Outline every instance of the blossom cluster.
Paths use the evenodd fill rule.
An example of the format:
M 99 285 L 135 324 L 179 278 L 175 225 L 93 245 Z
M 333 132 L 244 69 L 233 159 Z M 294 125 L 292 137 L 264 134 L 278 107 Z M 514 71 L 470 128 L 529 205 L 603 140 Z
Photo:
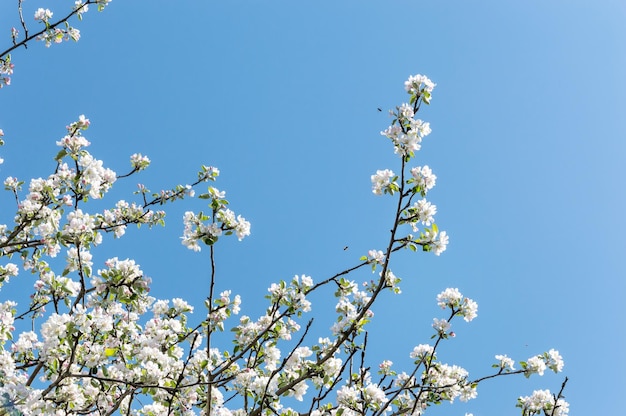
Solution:
M 0 57 L 0 90 L 4 86 L 9 86 L 11 83 L 11 77 L 10 77 L 13 73 L 14 65 L 11 61 L 11 57 L 12 56 L 8 55 L 4 57 Z
M 531 396 L 519 397 L 517 407 L 521 407 L 523 416 L 541 415 L 542 414 L 554 416 L 567 416 L 569 413 L 569 404 L 564 399 L 555 397 L 549 390 L 535 390 Z
M 37 20 L 42 21 L 42 22 L 47 24 L 52 17 L 53 13 L 48 9 L 38 8 L 34 14 L 34 19 Z
M 530 358 L 525 362 L 520 363 L 524 371 L 524 374 L 528 377 L 533 374 L 543 375 L 546 367 L 556 373 L 562 372 L 564 362 L 558 351 L 551 349 L 547 352 Z
M 477 309 L 478 307 L 476 302 L 462 295 L 457 288 L 449 288 L 437 295 L 437 300 L 438 304 L 442 309 L 449 308 L 452 310 L 453 314 L 457 314 L 463 317 L 466 322 L 472 321 L 477 315 Z
M 70 40 L 78 41 L 80 38 L 80 31 L 74 27 L 70 26 L 68 22 L 64 21 L 65 28 L 53 27 L 50 26 L 50 20 L 54 14 L 48 9 L 38 8 L 34 15 L 34 19 L 42 22 L 46 25 L 46 29 L 42 34 L 37 37 L 37 39 L 45 42 L 46 47 L 48 47 L 53 43 L 60 43 L 64 41 Z M 86 11 L 84 6 L 79 13 Z
M 397 178 L 392 170 L 386 169 L 384 170 L 378 170 L 375 175 L 372 175 L 371 177 L 373 192 L 376 195 L 381 195 L 384 193 L 394 194 L 393 193 L 398 191 L 398 186 L 396 182 Z
M 222 234 L 229 235 L 235 232 L 240 241 L 245 237 L 250 235 L 250 223 L 240 215 L 236 215 L 233 211 L 227 208 L 228 202 L 225 198 L 225 192 L 213 187 L 208 187 L 208 193 L 199 196 L 201 199 L 211 199 L 210 206 L 212 210 L 212 215 L 206 215 L 202 212 L 196 213 L 188 211 L 183 216 L 184 230 L 182 240 L 182 244 L 194 251 L 201 251 L 200 241 L 209 246 L 214 244 Z M 219 171 L 215 168 L 211 168 L 209 177 L 213 180 L 219 175 Z
M 380 134 L 390 139 L 394 147 L 394 151 L 402 157 L 402 167 L 403 171 L 399 177 L 390 169 L 379 170 L 371 176 L 372 192 L 376 195 L 399 193 L 401 204 L 404 208 L 401 216 L 400 224 L 410 224 L 413 233 L 420 233 L 416 237 L 411 234 L 401 241 L 403 245 L 413 250 L 420 246 L 425 251 L 433 251 L 437 256 L 446 250 L 449 239 L 445 231 L 439 231 L 434 221 L 434 216 L 437 211 L 437 206 L 423 198 L 436 184 L 436 177 L 429 166 L 418 166 L 410 169 L 410 178 L 404 171 L 406 163 L 415 157 L 415 152 L 420 150 L 423 138 L 431 133 L 430 124 L 415 117 L 420 108 L 421 102 L 429 104 L 432 91 L 435 84 L 422 74 L 409 77 L 405 84 L 405 89 L 410 95 L 409 103 L 403 103 L 391 112 L 393 120 L 390 126 Z M 418 201 L 412 201 L 416 195 L 423 197 Z M 419 225 L 427 226 L 421 231 Z
M 407 181 L 408 184 L 414 184 L 415 188 L 415 192 L 419 192 L 424 197 L 430 189 L 431 190 L 435 185 L 437 176 L 433 174 L 431 169 L 427 166 L 422 167 L 416 167 L 411 169 L 412 178 Z
M 348 331 L 362 331 L 364 327 L 374 315 L 371 307 L 372 293 L 376 290 L 376 286 L 366 286 L 364 290 L 359 290 L 359 285 L 354 281 L 341 278 L 337 283 L 338 287 L 334 295 L 338 298 L 335 308 L 337 315 L 336 321 L 331 328 L 331 332 L 336 336 Z
M 419 75 L 409 76 L 408 80 L 404 83 L 406 91 L 412 95 L 420 98 L 427 104 L 429 104 L 432 91 L 436 85 L 428 77 L 424 75 L 418 74 Z

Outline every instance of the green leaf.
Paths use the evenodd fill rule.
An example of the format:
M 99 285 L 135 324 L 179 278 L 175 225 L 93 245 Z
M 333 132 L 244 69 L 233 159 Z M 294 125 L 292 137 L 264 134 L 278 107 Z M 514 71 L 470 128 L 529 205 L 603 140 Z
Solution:
M 61 149 L 63 150 L 59 151 L 55 157 L 55 161 L 60 161 L 68 154 L 66 150 L 67 149 Z

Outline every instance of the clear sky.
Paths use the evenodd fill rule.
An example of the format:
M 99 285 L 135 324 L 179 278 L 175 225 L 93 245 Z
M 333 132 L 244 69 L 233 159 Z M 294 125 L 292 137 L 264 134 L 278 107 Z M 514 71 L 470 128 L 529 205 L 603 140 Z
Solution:
M 0 124 L 8 144 L 0 150 L 0 176 L 27 178 L 48 175 L 54 167 L 55 141 L 64 135 L 66 125 L 84 113 L 93 123 L 85 135 L 92 143 L 91 152 L 121 174 L 128 169 L 128 155 L 140 151 L 153 159 L 152 167 L 140 177 L 117 186 L 120 199 L 140 181 L 153 190 L 193 181 L 200 164 L 216 165 L 222 173 L 216 187 L 226 190 L 232 208 L 252 222 L 252 236 L 243 242 L 220 240 L 217 256 L 220 289 L 230 288 L 243 296 L 243 313 L 256 317 L 266 305 L 259 299 L 271 282 L 305 273 L 318 281 L 351 266 L 371 248 L 382 249 L 391 223 L 392 201 L 371 194 L 370 175 L 378 169 L 399 169 L 390 144 L 378 134 L 390 123 L 385 111 L 405 101 L 403 82 L 411 74 L 424 73 L 438 84 L 421 118 L 430 122 L 433 132 L 425 141 L 417 163 L 430 165 L 439 179 L 429 198 L 438 207 L 437 224 L 450 235 L 450 245 L 443 255 L 401 253 L 392 260 L 393 272 L 402 278 L 402 297 L 385 296 L 376 308 L 370 335 L 372 363 L 389 358 L 401 369 L 414 345 L 430 341 L 432 318 L 440 315 L 434 296 L 447 287 L 456 287 L 479 303 L 479 317 L 471 323 L 455 322 L 456 338 L 445 345 L 439 358 L 465 367 L 476 377 L 488 373 L 495 354 L 507 354 L 519 361 L 554 347 L 562 353 L 566 363 L 563 375 L 499 380 L 482 384 L 476 401 L 434 409 L 430 414 L 489 416 L 518 413 L 515 398 L 546 387 L 558 391 L 564 374 L 570 379 L 565 393 L 573 415 L 615 415 L 623 408 L 626 341 L 625 193 L 626 161 L 626 3 L 620 0 L 484 1 L 285 1 L 114 0 L 102 14 L 91 10 L 77 26 L 83 39 L 46 48 L 40 42 L 13 53 L 15 72 L 12 86 L 0 90 Z M 208 276 L 208 252 L 194 253 L 180 245 L 183 211 L 204 209 L 203 200 L 170 206 L 167 228 L 129 234 L 94 251 L 96 268 L 109 256 L 135 258 L 154 282 L 153 295 L 191 299 L 201 312 Z M 10 27 L 18 25 L 15 2 L 0 2 L 0 45 L 10 45 Z M 29 0 L 23 4 L 30 26 L 34 8 L 47 7 L 61 17 L 74 1 Z M 2 223 L 12 220 L 13 207 L 4 195 L 0 214 Z M 314 313 L 335 303 L 313 303 Z M 372 277 L 366 272 L 352 277 L 360 281 Z

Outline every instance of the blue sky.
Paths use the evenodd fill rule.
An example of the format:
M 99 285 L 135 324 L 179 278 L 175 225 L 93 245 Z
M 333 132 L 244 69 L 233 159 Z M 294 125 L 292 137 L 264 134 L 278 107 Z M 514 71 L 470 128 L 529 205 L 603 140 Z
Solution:
M 431 105 L 420 114 L 433 127 L 416 162 L 429 165 L 439 178 L 428 198 L 438 206 L 437 224 L 449 233 L 451 242 L 443 256 L 401 253 L 391 262 L 394 273 L 403 278 L 401 298 L 388 296 L 376 307 L 370 335 L 372 362 L 390 358 L 401 368 L 413 346 L 430 340 L 432 318 L 439 315 L 434 296 L 447 287 L 456 287 L 479 303 L 479 319 L 454 325 L 458 336 L 441 351 L 441 360 L 465 366 L 475 377 L 489 372 L 494 354 L 507 354 L 518 361 L 554 347 L 564 355 L 571 414 L 615 414 L 624 383 L 626 338 L 625 267 L 626 88 L 626 4 L 620 1 L 355 1 L 114 1 L 102 14 L 91 10 L 77 26 L 83 35 L 80 42 L 45 47 L 39 43 L 13 53 L 13 85 L 0 91 L 0 125 L 6 138 L 0 175 L 27 178 L 48 175 L 54 167 L 55 142 L 64 134 L 64 126 L 83 113 L 91 120 L 91 152 L 119 173 L 126 172 L 130 153 L 146 153 L 154 163 L 145 174 L 117 186 L 116 197 L 123 198 L 139 181 L 154 190 L 192 181 L 200 164 L 217 165 L 222 173 L 216 187 L 226 190 L 232 208 L 252 222 L 252 236 L 243 242 L 221 240 L 218 249 L 219 287 L 243 294 L 243 313 L 255 316 L 265 307 L 259 296 L 274 281 L 306 273 L 318 281 L 355 264 L 370 248 L 382 249 L 391 223 L 392 201 L 372 195 L 369 177 L 378 169 L 398 169 L 398 159 L 380 132 L 390 123 L 385 111 L 405 101 L 403 82 L 410 74 L 423 73 L 437 83 Z M 205 207 L 198 199 L 169 207 L 167 228 L 129 234 L 96 250 L 95 264 L 112 255 L 135 258 L 154 281 L 153 292 L 157 297 L 185 297 L 200 307 L 206 292 L 208 253 L 195 254 L 180 245 L 183 211 Z M 433 410 L 432 414 L 491 416 L 516 413 L 515 398 L 541 388 L 559 389 L 561 375 L 538 378 L 502 379 L 481 385 L 476 401 Z M 10 27 L 18 24 L 14 2 L 1 2 L 0 31 L 7 47 Z M 60 17 L 73 2 L 32 1 L 24 4 L 26 17 L 37 7 L 48 7 Z M 13 209 L 1 208 L 1 222 L 11 221 Z M 371 277 L 367 272 L 352 277 L 360 281 Z M 313 310 L 321 311 L 325 305 L 318 301 Z

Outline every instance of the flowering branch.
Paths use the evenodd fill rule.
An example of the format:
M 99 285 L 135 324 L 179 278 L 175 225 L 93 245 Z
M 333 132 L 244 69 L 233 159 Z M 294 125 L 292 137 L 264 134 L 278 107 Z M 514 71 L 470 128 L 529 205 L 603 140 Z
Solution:
M 380 170 L 371 177 L 373 194 L 396 196 L 395 210 L 385 250 L 370 250 L 357 264 L 316 283 L 306 274 L 270 285 L 266 298 L 270 304 L 257 320 L 241 315 L 237 324 L 231 324 L 233 349 L 219 350 L 218 336 L 241 309 L 241 298 L 227 290 L 217 295 L 216 245 L 221 238 L 235 234 L 240 241 L 250 235 L 250 222 L 230 209 L 224 192 L 210 185 L 198 198 L 208 201 L 208 213 L 185 212 L 182 244 L 196 252 L 209 245 L 209 285 L 206 317 L 193 326 L 187 322 L 194 308 L 182 299 L 157 300 L 149 296 L 150 280 L 133 260 L 108 259 L 101 270 L 94 270 L 91 249 L 102 243 L 103 231 L 122 237 L 128 224 L 164 225 L 164 211 L 152 212 L 150 207 L 194 196 L 197 184 L 218 180 L 219 169 L 203 166 L 195 183 L 152 194 L 140 185 L 141 204 L 118 201 L 113 208 L 92 215 L 83 208 L 90 199 L 103 199 L 117 179 L 128 177 L 149 167 L 150 159 L 137 153 L 131 157 L 131 172 L 118 176 L 86 150 L 89 144 L 82 134 L 90 125 L 84 115 L 67 127 L 68 134 L 57 143 L 62 149 L 55 158 L 57 166 L 49 178 L 30 180 L 26 197 L 19 199 L 23 182 L 8 177 L 4 186 L 16 199 L 17 213 L 13 230 L 0 224 L 0 257 L 21 253 L 22 267 L 38 277 L 28 310 L 18 314 L 12 301 L 0 303 L 0 392 L 28 414 L 65 414 L 190 415 L 197 409 L 209 415 L 351 415 L 423 414 L 431 404 L 476 398 L 478 385 L 485 380 L 511 374 L 542 375 L 547 368 L 560 373 L 564 362 L 554 349 L 520 362 L 521 369 L 515 369 L 513 360 L 504 355 L 496 355 L 495 373 L 472 380 L 464 368 L 439 362 L 436 351 L 443 341 L 456 337 L 450 324 L 457 315 L 470 323 L 477 315 L 477 304 L 452 287 L 437 295 L 437 305 L 450 311 L 445 319 L 433 319 L 434 344 L 418 344 L 408 356 L 414 361 L 409 371 L 397 373 L 388 359 L 379 365 L 380 380 L 374 382 L 367 359 L 368 337 L 367 325 L 374 317 L 374 305 L 382 302 L 384 289 L 400 295 L 400 279 L 391 272 L 391 259 L 400 249 L 421 250 L 439 255 L 447 249 L 448 237 L 434 222 L 436 207 L 424 198 L 437 179 L 428 166 L 409 167 L 431 127 L 415 117 L 423 103 L 429 104 L 434 83 L 419 74 L 404 83 L 410 102 L 396 107 L 390 127 L 383 132 L 400 158 L 400 171 Z M 308 319 L 303 329 L 298 321 L 311 310 L 310 294 L 333 288 L 337 318 L 326 336 L 312 342 L 314 319 Z M 569 407 L 562 397 L 565 382 L 557 396 L 543 390 L 517 400 L 523 416 L 544 412 L 553 416 L 566 416 Z M 40 335 L 30 330 L 13 339 L 14 320 L 29 317 L 42 320 Z M 347 278 L 368 265 L 378 277 L 360 284 Z M 19 274 L 19 266 L 9 263 L 0 267 L 0 286 Z M 67 251 L 62 273 L 54 273 L 54 259 L 64 247 Z M 302 414 L 287 406 L 308 400 Z M 35 379 L 45 387 L 37 390 Z M 307 393 L 312 385 L 316 393 Z M 10 341 L 10 351 L 3 348 Z
M 102 11 L 111 0 L 75 0 L 73 9 L 67 15 L 55 22 L 49 22 L 54 14 L 48 9 L 38 8 L 34 15 L 35 20 L 43 22 L 45 27 L 33 34 L 29 34 L 28 28 L 24 19 L 22 6 L 23 0 L 18 0 L 18 14 L 21 26 L 24 31 L 23 38 L 18 42 L 19 32 L 14 26 L 11 30 L 12 45 L 0 53 L 0 88 L 11 83 L 10 76 L 13 72 L 14 65 L 11 62 L 11 52 L 20 47 L 27 48 L 29 42 L 36 40 L 44 40 L 47 47 L 54 43 L 59 43 L 65 40 L 71 39 L 77 42 L 80 38 L 80 31 L 69 25 L 69 21 L 73 16 L 77 16 L 79 20 L 82 20 L 82 15 L 88 11 L 89 5 L 96 4 L 99 11 Z M 60 28 L 65 25 L 64 29 Z

